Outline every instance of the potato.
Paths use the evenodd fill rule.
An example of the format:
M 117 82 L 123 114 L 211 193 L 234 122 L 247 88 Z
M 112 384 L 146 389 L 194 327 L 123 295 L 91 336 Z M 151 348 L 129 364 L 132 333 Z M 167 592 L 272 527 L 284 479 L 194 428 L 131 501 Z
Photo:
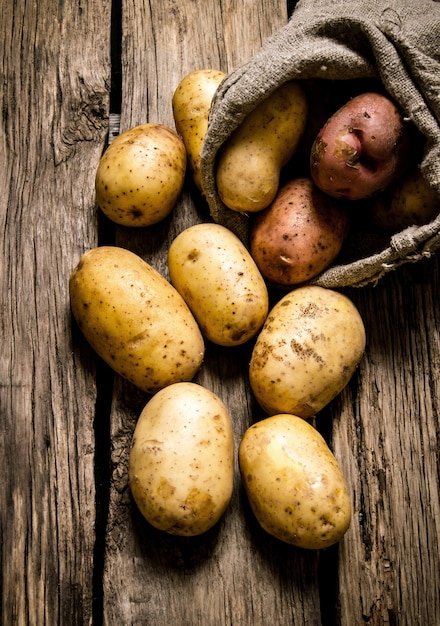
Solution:
M 176 204 L 184 183 L 187 157 L 185 147 L 181 138 L 173 130 L 162 124 L 148 123 L 137 126 L 118 135 L 109 146 L 100 160 L 95 177 L 96 200 L 99 207 L 108 218 L 118 224 L 131 227 L 149 226 L 162 220 L 170 214 Z
M 220 151 L 216 172 L 216 182 L 219 196 L 226 206 L 238 212 L 254 212 L 262 210 L 272 202 L 278 190 L 281 170 L 295 152 L 306 125 L 308 107 L 305 92 L 299 82 L 291 81 L 280 86 L 251 112 L 225 143 Z
M 334 197 L 352 200 L 364 199 L 383 190 L 405 173 L 409 163 L 410 138 L 408 124 L 397 107 L 387 96 L 373 92 L 367 92 L 354 97 L 343 106 L 328 120 L 319 133 L 312 147 L 310 160 L 312 179 L 321 190 Z
M 172 100 L 172 106 L 176 129 L 183 141 L 186 148 L 190 170 L 194 181 L 198 189 L 201 190 L 200 155 L 208 124 L 208 116 L 213 97 L 219 85 L 226 76 L 224 72 L 214 69 L 203 69 L 193 71 L 184 77 L 175 90 Z
M 176 237 L 169 248 L 168 263 L 171 282 L 187 303 L 198 323 L 204 336 L 215 344 L 228 347 L 242 344 L 254 336 L 262 327 L 268 312 L 268 294 L 266 285 L 257 267 L 250 254 L 238 237 L 221 224 L 205 223 L 187 228 Z
M 160 391 L 147 403 L 140 416 L 134 432 L 129 460 L 129 481 L 132 494 L 139 509 L 148 522 L 159 529 L 175 535 L 192 536 L 206 532 L 217 522 L 226 510 L 232 495 L 234 463 L 233 436 L 230 416 L 224 404 L 214 393 L 195 383 L 175 383 Z
M 301 548 L 312 549 L 326 548 L 339 541 L 348 529 L 351 521 L 351 502 L 346 481 L 338 462 L 317 430 L 302 418 L 289 414 L 279 414 L 256 423 L 245 432 L 239 447 L 239 463 L 243 481 L 250 505 L 260 525 L 270 534 L 280 540 Z
M 366 341 L 364 324 L 356 307 L 346 296 L 333 290 L 311 285 L 296 288 L 279 300 L 271 310 L 261 331 L 257 338 L 251 357 L 249 372 L 251 387 L 258 402 L 268 414 L 289 413 L 305 418 L 311 418 L 334 398 L 348 383 L 363 355 Z
M 204 342 L 199 327 L 183 299 L 167 280 L 140 257 L 129 251 L 118 247 L 102 246 L 85 252 L 70 277 L 69 286 L 72 313 L 85 337 L 101 358 L 119 374 L 147 393 L 153 393 L 171 383 L 191 380 L 201 365 L 204 355 Z
M 349 216 L 344 203 L 332 198 L 320 191 L 309 178 L 297 178 L 286 183 L 279 191 L 271 205 L 257 214 L 250 230 L 250 252 L 264 278 L 270 283 L 280 286 L 291 286 L 310 280 L 330 265 L 338 255 L 348 232 Z
M 434 189 L 428 185 L 420 171 L 416 170 L 412 172 L 402 180 L 393 185 L 383 194 L 374 199 L 371 209 L 372 220 L 375 227 L 384 232 L 395 233 L 413 225 L 420 226 L 428 223 L 437 216 L 440 210 L 440 198 Z

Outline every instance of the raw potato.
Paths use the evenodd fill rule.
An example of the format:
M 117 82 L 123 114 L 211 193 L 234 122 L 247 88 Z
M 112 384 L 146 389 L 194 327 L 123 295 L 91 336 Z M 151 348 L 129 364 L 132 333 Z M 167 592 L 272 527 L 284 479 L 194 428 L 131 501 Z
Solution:
M 341 468 L 323 438 L 314 427 L 300 417 L 288 414 L 279 414 L 256 423 L 245 432 L 239 448 L 239 461 L 243 481 L 252 510 L 263 529 L 281 541 L 306 549 L 319 549 L 328 547 L 338 542 L 349 528 L 351 517 L 351 503 L 347 484 Z
M 99 207 L 108 218 L 118 224 L 131 227 L 144 227 L 157 223 L 169 215 L 176 204 L 184 183 L 187 157 L 185 147 L 182 140 L 173 130 L 162 124 L 149 123 L 137 126 L 118 135 L 106 150 L 99 163 L 95 179 L 96 200 Z
M 268 414 L 289 413 L 305 418 L 311 418 L 334 398 L 348 383 L 363 355 L 366 341 L 364 324 L 356 307 L 347 297 L 338 292 L 316 286 L 303 286 L 293 290 L 282 298 L 271 310 L 254 346 L 249 369 L 251 387 L 258 402 Z
M 176 383 L 157 393 L 147 404 L 141 414 L 134 432 L 129 461 L 129 481 L 132 494 L 139 509 L 148 522 L 159 529 L 175 535 L 192 536 L 206 532 L 220 519 L 228 505 L 232 494 L 234 465 L 233 436 L 230 416 L 224 404 L 214 393 L 194 383 Z
M 375 199 L 371 210 L 374 226 L 382 231 L 394 233 L 413 225 L 420 226 L 428 223 L 437 216 L 440 210 L 440 199 L 434 189 L 430 187 L 419 171 L 414 171 L 409 175 Z
M 206 223 L 192 226 L 180 233 L 171 244 L 168 256 L 168 263 L 171 282 L 187 303 L 198 323 L 204 336 L 212 342 L 226 347 L 239 345 L 249 340 L 261 329 L 268 312 L 268 294 L 266 285 L 257 267 L 250 254 L 238 237 L 225 227 L 218 224 Z
M 216 174 L 216 182 L 219 196 L 226 206 L 238 212 L 253 212 L 262 210 L 270 204 L 278 191 L 281 169 L 293 155 L 304 131 L 307 119 L 308 105 L 305 93 L 299 82 L 290 81 L 280 87 L 250 113 L 223 146 L 219 156 Z
M 147 393 L 152 393 L 172 383 L 191 380 L 201 365 L 204 354 L 204 342 L 198 326 L 186 304 L 176 290 L 152 267 L 134 253 L 118 247 L 102 246 L 85 253 L 72 273 L 69 284 L 71 309 L 81 331 L 100 357 L 119 374 Z
M 264 278 L 270 283 L 281 286 L 295 285 L 311 279 L 329 266 L 338 255 L 348 232 L 349 218 L 345 205 L 320 191 L 309 178 L 299 178 L 290 181 L 283 186 L 270 206 L 258 213 L 251 227 L 250 238 L 250 252 Z
M 316 185 L 323 191 L 334 197 L 356 200 L 367 198 L 385 189 L 406 172 L 409 162 L 409 153 L 410 147 L 409 128 L 397 106 L 386 96 L 375 92 L 367 92 L 354 97 L 336 112 L 321 129 L 312 147 L 311 154 L 311 175 Z
M 188 163 L 195 183 L 198 189 L 201 190 L 200 155 L 208 124 L 208 116 L 213 97 L 219 85 L 226 76 L 225 72 L 215 69 L 202 69 L 193 71 L 184 77 L 173 94 L 172 105 L 176 129 L 183 140 L 187 151 Z

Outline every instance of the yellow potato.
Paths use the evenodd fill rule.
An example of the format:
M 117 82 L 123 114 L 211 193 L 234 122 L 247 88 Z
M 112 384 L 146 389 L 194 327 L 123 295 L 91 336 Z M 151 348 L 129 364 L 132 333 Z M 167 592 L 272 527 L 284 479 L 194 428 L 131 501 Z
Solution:
M 118 224 L 131 227 L 145 227 L 156 223 L 168 216 L 174 207 L 181 192 L 184 183 L 187 157 L 185 147 L 182 140 L 175 131 L 162 124 L 147 123 L 125 131 L 116 137 L 102 156 L 95 177 L 96 200 L 99 207 L 108 218 Z
M 147 404 L 141 414 L 134 432 L 129 461 L 129 480 L 132 493 L 139 509 L 148 522 L 159 529 L 175 535 L 194 536 L 207 531 L 221 518 L 232 496 L 234 460 L 233 435 L 230 416 L 225 406 L 217 396 L 207 389 L 194 383 L 176 383 L 157 393 Z
M 119 374 L 147 393 L 152 393 L 172 383 L 191 380 L 201 365 L 204 354 L 204 343 L 199 327 L 183 299 L 167 280 L 141 258 L 130 251 L 118 247 L 102 246 L 88 251 L 82 257 L 70 277 L 69 288 L 72 313 L 85 337 L 102 359 Z
M 192 226 L 180 233 L 174 240 L 169 248 L 168 263 L 171 282 L 186 301 L 198 323 L 205 337 L 214 343 L 224 346 L 235 346 L 245 343 L 261 329 L 268 312 L 268 295 L 265 283 L 252 257 L 238 237 L 225 227 L 218 224 L 206 223 Z
M 428 223 L 438 215 L 440 210 L 440 198 L 434 189 L 428 185 L 421 172 L 417 170 L 411 173 L 373 200 L 371 211 L 374 226 L 382 231 L 394 233 L 413 225 L 420 226 Z
M 202 69 L 193 71 L 184 77 L 177 87 L 173 95 L 172 106 L 176 129 L 183 141 L 187 150 L 188 162 L 195 184 L 201 191 L 200 155 L 208 124 L 208 116 L 213 97 L 219 85 L 226 76 L 224 72 L 214 69 Z
M 278 190 L 281 169 L 294 154 L 305 128 L 308 108 L 306 95 L 299 82 L 291 81 L 282 85 L 252 111 L 230 137 L 221 149 L 218 160 L 216 174 L 216 183 L 219 196 L 226 206 L 238 212 L 254 212 L 262 210 L 272 202 Z
M 341 468 L 323 438 L 313 426 L 300 417 L 288 414 L 278 414 L 256 423 L 245 432 L 239 447 L 239 463 L 243 481 L 250 505 L 259 523 L 268 533 L 284 542 L 306 549 L 316 549 L 325 548 L 339 541 L 348 529 L 351 521 L 351 503 L 347 484 Z
M 363 355 L 366 341 L 364 324 L 356 307 L 347 297 L 338 292 L 316 286 L 304 286 L 287 293 L 270 311 L 262 330 L 257 338 L 251 357 L 249 371 L 251 387 L 259 403 L 268 414 L 289 413 L 305 418 L 312 417 L 332 400 L 348 383 Z

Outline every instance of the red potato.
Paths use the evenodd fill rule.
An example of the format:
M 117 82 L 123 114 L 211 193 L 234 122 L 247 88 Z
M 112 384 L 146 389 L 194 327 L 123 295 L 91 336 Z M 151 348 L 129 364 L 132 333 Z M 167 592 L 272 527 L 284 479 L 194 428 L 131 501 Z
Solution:
M 309 178 L 297 178 L 287 183 L 281 188 L 272 204 L 266 209 L 258 214 L 251 228 L 250 237 L 250 251 L 261 273 L 266 280 L 274 285 L 287 286 L 302 283 L 314 277 L 330 265 L 339 253 L 348 231 L 349 217 L 345 204 L 328 196 L 320 191 Z
M 379 93 L 369 92 L 354 97 L 336 112 L 321 129 L 312 146 L 310 162 L 312 179 L 321 190 L 334 197 L 356 200 L 367 198 L 385 189 L 406 171 L 409 160 L 410 145 L 408 125 L 396 105 L 387 97 Z

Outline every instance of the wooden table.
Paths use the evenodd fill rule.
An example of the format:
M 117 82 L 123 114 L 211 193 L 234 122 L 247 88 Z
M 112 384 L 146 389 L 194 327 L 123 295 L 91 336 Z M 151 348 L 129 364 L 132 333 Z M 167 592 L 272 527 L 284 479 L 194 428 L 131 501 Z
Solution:
M 68 295 L 68 275 L 84 251 L 107 242 L 134 250 L 166 275 L 166 251 L 174 236 L 187 225 L 208 219 L 205 204 L 188 184 L 172 218 L 156 226 L 135 231 L 110 224 L 94 206 L 94 174 L 109 137 L 109 117 L 123 130 L 148 120 L 173 125 L 171 97 L 180 79 L 194 68 L 213 67 L 229 72 L 250 59 L 264 39 L 286 22 L 291 6 L 283 0 L 226 0 L 74 1 L 6 2 L 0 3 L 2 103 L 0 162 L 2 338 L 0 404 L 2 625 L 64 625 L 282 626 L 375 625 L 440 626 L 439 492 L 440 320 L 438 256 L 391 272 L 376 285 L 347 291 L 364 317 L 368 338 L 366 354 L 352 382 L 316 420 L 344 469 L 353 498 L 353 521 L 342 543 L 323 552 L 301 551 L 271 539 L 257 525 L 247 505 L 237 470 L 233 501 L 221 522 L 205 535 L 191 539 L 171 537 L 149 527 L 134 507 L 127 484 L 127 454 L 136 419 L 148 398 L 109 371 L 88 346 L 71 318 Z M 196 379 L 214 391 L 229 405 L 237 441 L 258 413 L 246 379 L 250 346 L 231 350 L 207 346 L 206 361 Z

